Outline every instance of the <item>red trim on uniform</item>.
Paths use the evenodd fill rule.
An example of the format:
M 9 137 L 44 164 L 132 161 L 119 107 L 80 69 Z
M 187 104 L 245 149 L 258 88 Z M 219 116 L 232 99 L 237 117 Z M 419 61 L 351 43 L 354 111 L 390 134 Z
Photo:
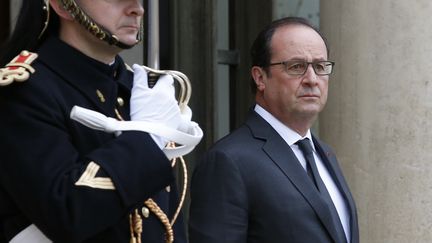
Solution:
M 16 61 L 12 62 L 15 63 L 26 63 L 26 62 L 29 58 L 31 55 L 31 53 L 30 53 L 27 55 L 20 54 L 17 58 Z M 19 68 L 19 66 L 12 66 L 7 68 L 10 70 L 14 70 Z

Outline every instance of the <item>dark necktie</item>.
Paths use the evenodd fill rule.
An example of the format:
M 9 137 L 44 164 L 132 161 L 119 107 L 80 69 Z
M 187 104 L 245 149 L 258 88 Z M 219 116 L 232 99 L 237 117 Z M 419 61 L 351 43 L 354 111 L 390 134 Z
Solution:
M 334 205 L 330 195 L 328 192 L 326 187 L 319 174 L 313 154 L 313 150 L 309 139 L 305 138 L 296 142 L 303 154 L 305 158 L 306 162 L 306 170 L 309 176 L 319 191 L 321 196 L 327 204 L 330 210 L 331 214 L 335 227 L 338 232 L 340 239 L 344 241 L 341 242 L 346 242 L 346 238 L 344 232 L 338 213 Z

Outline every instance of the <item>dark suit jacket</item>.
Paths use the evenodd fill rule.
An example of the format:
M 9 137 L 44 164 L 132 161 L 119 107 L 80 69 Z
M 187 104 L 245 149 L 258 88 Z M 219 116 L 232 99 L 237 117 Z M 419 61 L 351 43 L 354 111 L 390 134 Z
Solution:
M 246 123 L 238 129 L 218 142 L 207 152 L 195 171 L 192 181 L 191 192 L 190 225 L 189 224 L 190 243 L 272 243 L 317 243 L 344 242 L 344 239 L 337 239 L 334 226 L 331 220 L 330 211 L 290 148 L 278 133 L 262 118 L 256 112 L 251 112 Z M 330 148 L 314 137 L 315 146 L 344 197 L 350 213 L 351 223 L 351 243 L 359 243 L 356 208 L 353 199 L 334 154 Z

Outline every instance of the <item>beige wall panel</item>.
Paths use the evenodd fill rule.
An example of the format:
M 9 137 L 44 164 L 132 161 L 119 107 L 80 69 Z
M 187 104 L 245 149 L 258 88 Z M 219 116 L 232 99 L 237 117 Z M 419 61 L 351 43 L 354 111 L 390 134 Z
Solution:
M 432 64 L 432 22 L 430 18 L 432 10 L 432 2 L 428 0 L 407 1 L 403 0 L 364 0 L 360 1 L 346 0 L 321 0 L 321 28 L 329 40 L 331 49 L 331 59 L 336 61 L 336 71 L 331 78 L 328 104 L 320 119 L 320 134 L 322 139 L 328 142 L 334 147 L 357 202 L 360 222 L 361 242 L 366 243 L 419 243 L 432 242 L 432 80 L 431 76 Z

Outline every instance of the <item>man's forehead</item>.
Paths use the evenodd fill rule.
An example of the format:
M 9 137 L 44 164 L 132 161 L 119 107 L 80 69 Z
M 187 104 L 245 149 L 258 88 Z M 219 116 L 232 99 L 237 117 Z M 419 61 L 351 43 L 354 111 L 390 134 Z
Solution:
M 272 39 L 271 43 L 272 49 L 276 50 L 279 48 L 296 47 L 300 48 L 304 48 L 323 49 L 323 51 L 326 51 L 326 46 L 324 41 L 320 35 L 313 29 L 307 26 L 299 25 L 288 25 L 290 26 L 279 27 L 275 32 Z
M 294 40 L 301 38 L 310 39 L 312 40 L 317 39 L 324 41 L 318 32 L 312 28 L 308 26 L 296 23 L 292 23 L 284 26 L 282 26 L 276 29 L 274 34 L 273 37 L 280 36 L 282 36 L 282 38 L 291 38 Z

